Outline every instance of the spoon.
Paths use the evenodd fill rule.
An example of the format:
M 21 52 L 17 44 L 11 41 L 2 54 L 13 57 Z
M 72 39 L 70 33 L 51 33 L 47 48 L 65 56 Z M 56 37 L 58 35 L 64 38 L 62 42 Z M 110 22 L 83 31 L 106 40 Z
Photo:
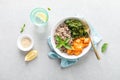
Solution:
M 81 21 L 83 24 L 84 26 L 85 24 L 87 35 L 88 33 L 88 36 L 90 39 L 94 52 L 98 60 L 100 60 L 100 56 L 99 56 L 98 52 L 95 47 L 90 35 L 90 28 L 88 24 L 85 20 L 81 20 Z

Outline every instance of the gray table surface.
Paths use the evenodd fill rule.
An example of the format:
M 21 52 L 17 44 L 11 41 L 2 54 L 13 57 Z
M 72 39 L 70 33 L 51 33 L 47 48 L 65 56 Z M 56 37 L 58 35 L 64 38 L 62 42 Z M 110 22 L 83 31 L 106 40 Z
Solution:
M 118 0 L 0 0 L 0 80 L 119 80 L 120 78 L 120 60 L 119 62 L 120 56 L 119 50 L 120 32 L 120 1 Z M 68 68 L 62 69 L 60 66 L 60 61 L 58 60 L 53 60 L 49 58 L 47 54 L 50 50 L 47 44 L 47 38 L 50 34 L 51 28 L 61 19 L 65 17 L 71 16 L 75 16 L 78 15 L 83 18 L 87 19 L 92 26 L 94 26 L 97 31 L 102 35 L 103 39 L 103 41 L 99 44 L 98 49 L 100 55 L 102 59 L 100 61 L 96 60 L 96 58 L 92 50 L 88 54 L 81 58 L 81 60 L 76 64 Z M 24 34 L 29 34 L 33 37 L 35 42 L 34 47 L 34 49 L 38 50 L 39 54 L 37 58 L 34 60 L 28 63 L 24 62 L 24 59 L 25 53 L 18 50 L 16 42 L 19 35 L 20 28 L 24 23 L 26 24 L 26 28 L 25 29 Z M 47 11 L 49 12 L 49 24 L 47 29 L 45 33 L 43 34 L 37 33 L 36 30 L 33 25 L 30 21 L 29 15 L 32 9 L 36 8 L 37 7 L 42 7 L 46 9 L 49 7 L 51 8 L 51 11 Z M 103 55 L 100 50 L 101 46 L 104 42 L 108 42 L 109 44 L 107 52 Z

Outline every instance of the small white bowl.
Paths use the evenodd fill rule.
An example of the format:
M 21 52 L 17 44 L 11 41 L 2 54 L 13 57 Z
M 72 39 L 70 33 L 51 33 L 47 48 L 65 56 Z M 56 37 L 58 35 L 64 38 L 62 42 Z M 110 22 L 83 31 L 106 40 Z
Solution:
M 75 59 L 79 58 L 83 56 L 90 50 L 91 46 L 91 41 L 89 44 L 86 48 L 84 48 L 81 54 L 77 56 L 73 55 L 68 55 L 67 53 L 63 53 L 57 48 L 56 47 L 56 46 L 54 38 L 54 34 L 57 27 L 67 19 L 71 19 L 72 18 L 72 19 L 76 19 L 81 20 L 80 18 L 75 17 L 69 17 L 69 18 L 65 18 L 58 22 L 57 25 L 56 25 L 52 28 L 51 35 L 51 41 L 53 48 L 57 54 L 58 54 L 62 57 L 68 59 Z
M 33 39 L 30 35 L 26 34 L 23 34 L 19 36 L 17 40 L 17 45 L 20 50 L 24 51 L 28 51 L 32 49 L 34 44 L 34 40 Z M 31 43 L 29 47 L 25 48 L 22 46 L 21 41 L 23 38 L 27 38 L 30 39 Z

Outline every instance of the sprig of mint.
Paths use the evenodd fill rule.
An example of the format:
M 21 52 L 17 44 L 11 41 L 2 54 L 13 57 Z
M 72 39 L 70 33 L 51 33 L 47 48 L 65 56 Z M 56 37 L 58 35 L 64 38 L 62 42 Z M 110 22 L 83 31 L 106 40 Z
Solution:
M 21 28 L 20 33 L 22 33 L 23 32 L 26 25 L 24 23 L 23 26 Z
M 56 48 L 61 48 L 62 46 L 66 48 L 67 49 L 71 49 L 71 46 L 69 44 L 69 40 L 71 39 L 67 38 L 64 40 L 59 36 L 56 36 L 55 38 L 58 43 L 56 46 Z
M 107 50 L 108 44 L 109 43 L 105 43 L 102 45 L 101 52 L 103 53 Z

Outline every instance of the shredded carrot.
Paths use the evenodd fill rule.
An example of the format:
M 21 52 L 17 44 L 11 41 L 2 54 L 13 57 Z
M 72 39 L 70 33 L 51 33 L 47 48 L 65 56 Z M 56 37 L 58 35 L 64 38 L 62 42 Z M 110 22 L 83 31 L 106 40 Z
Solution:
M 83 38 L 78 38 L 73 41 L 72 44 L 72 49 L 69 50 L 68 48 L 67 53 L 69 55 L 73 55 L 77 56 L 82 53 L 83 49 L 87 47 L 89 45 L 90 39 L 89 38 L 81 37 Z

